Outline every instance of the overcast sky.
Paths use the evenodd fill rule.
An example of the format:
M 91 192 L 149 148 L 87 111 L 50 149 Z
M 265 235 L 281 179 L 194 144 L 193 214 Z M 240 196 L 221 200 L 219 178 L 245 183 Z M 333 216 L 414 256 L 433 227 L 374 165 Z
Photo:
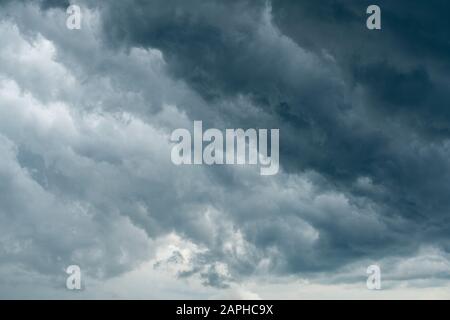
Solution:
M 0 0 L 0 298 L 283 298 L 292 299 L 315 298 L 450 298 L 450 41 L 449 2 L 441 0 L 415 1 L 375 1 L 382 9 L 382 30 L 366 29 L 366 9 L 372 0 L 272 0 L 262 1 L 234 0 L 70 1 L 82 8 L 81 31 L 66 28 L 68 2 L 54 0 L 18 1 Z M 176 166 L 170 161 L 172 130 L 193 127 L 193 120 L 202 120 L 204 128 L 280 128 L 280 173 L 263 177 L 255 166 Z M 66 268 L 72 264 L 81 266 L 83 289 L 79 293 L 66 290 Z M 381 267 L 383 291 L 366 290 L 366 268 L 374 263 Z

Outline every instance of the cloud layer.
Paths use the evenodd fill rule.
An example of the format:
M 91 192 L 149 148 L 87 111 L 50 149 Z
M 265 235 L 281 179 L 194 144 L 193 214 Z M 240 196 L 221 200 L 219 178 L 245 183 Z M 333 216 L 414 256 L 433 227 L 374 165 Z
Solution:
M 0 1 L 0 140 L 0 284 L 0 296 L 35 297 L 40 295 L 28 286 L 39 282 L 43 297 L 64 296 L 64 268 L 78 263 L 91 283 L 83 293 L 89 297 L 149 297 L 149 291 L 140 291 L 138 278 L 160 279 L 161 297 L 271 297 L 269 288 L 285 287 L 289 299 L 304 295 L 295 286 L 339 294 L 343 289 L 350 298 L 365 284 L 365 268 L 372 263 L 380 263 L 392 297 L 405 295 L 398 283 L 407 283 L 419 295 L 423 287 L 439 298 L 444 279 L 448 279 L 450 163 L 448 96 L 449 47 L 446 39 L 450 26 L 443 15 L 446 4 L 434 0 L 433 5 L 380 2 L 383 12 L 383 30 L 375 33 L 365 29 L 365 1 L 277 1 L 269 2 L 231 1 L 126 1 L 101 3 L 85 0 L 77 2 L 83 7 L 82 30 L 67 30 L 65 6 L 56 1 L 25 2 Z M 191 128 L 193 120 L 202 120 L 206 128 L 280 128 L 281 172 L 274 177 L 261 177 L 253 167 L 175 167 L 170 160 L 170 133 L 177 128 Z M 126 292 L 117 290 L 127 279 L 131 282 Z

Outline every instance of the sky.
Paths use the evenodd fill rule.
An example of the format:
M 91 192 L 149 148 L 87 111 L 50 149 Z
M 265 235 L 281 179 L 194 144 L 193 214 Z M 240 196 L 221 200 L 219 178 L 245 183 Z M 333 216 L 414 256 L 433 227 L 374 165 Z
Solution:
M 450 299 L 450 82 L 449 1 L 281 0 L 219 0 L 25 1 L 0 0 L 0 299 L 436 299 Z M 248 165 L 176 166 L 171 162 L 171 133 L 178 128 L 191 129 L 194 121 L 202 121 L 204 128 L 280 129 L 280 170 L 276 175 L 261 176 L 257 167 Z M 82 272 L 82 290 L 74 291 L 66 289 L 67 266 L 78 265 Z M 374 3 L 381 8 L 382 30 L 366 29 L 367 7 Z M 382 290 L 367 290 L 367 269 L 371 264 L 381 267 Z M 81 7 L 81 30 L 71 30 L 65 27 L 70 3 Z

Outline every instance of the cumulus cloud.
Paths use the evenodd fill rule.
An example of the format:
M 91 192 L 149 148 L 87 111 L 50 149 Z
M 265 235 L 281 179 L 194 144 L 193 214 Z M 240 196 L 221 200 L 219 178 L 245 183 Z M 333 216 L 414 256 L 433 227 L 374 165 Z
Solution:
M 58 287 L 42 291 L 42 297 L 63 295 L 64 267 L 79 263 L 90 281 L 90 289 L 82 293 L 88 297 L 156 297 L 141 287 L 140 278 L 155 279 L 162 297 L 210 297 L 271 298 L 268 288 L 286 287 L 290 297 L 302 296 L 303 287 L 317 293 L 328 285 L 332 293 L 340 292 L 338 286 L 354 286 L 345 293 L 352 297 L 357 282 L 364 285 L 365 266 L 377 261 L 384 267 L 393 289 L 405 280 L 416 286 L 437 286 L 435 279 L 448 278 L 448 201 L 449 155 L 446 114 L 441 102 L 448 101 L 446 67 L 445 45 L 439 33 L 434 41 L 422 33 L 418 43 L 432 42 L 439 49 L 421 52 L 428 57 L 424 62 L 408 49 L 412 37 L 399 44 L 395 40 L 404 34 L 399 23 L 401 7 L 386 3 L 387 18 L 385 39 L 368 33 L 358 24 L 366 12 L 355 2 L 336 1 L 329 5 L 298 1 L 249 2 L 199 1 L 128 1 L 101 3 L 82 0 L 83 28 L 77 31 L 65 29 L 65 7 L 55 1 L 25 2 L 1 1 L 0 34 L 4 44 L 0 49 L 0 188 L 0 253 L 1 296 L 40 296 L 29 288 L 32 278 L 44 288 Z M 205 126 L 220 128 L 281 128 L 281 172 L 274 177 L 261 177 L 254 167 L 175 167 L 170 160 L 170 133 L 178 127 L 191 128 L 193 120 L 203 120 Z M 350 38 L 369 44 L 355 47 Z M 372 53 L 378 47 L 381 55 Z

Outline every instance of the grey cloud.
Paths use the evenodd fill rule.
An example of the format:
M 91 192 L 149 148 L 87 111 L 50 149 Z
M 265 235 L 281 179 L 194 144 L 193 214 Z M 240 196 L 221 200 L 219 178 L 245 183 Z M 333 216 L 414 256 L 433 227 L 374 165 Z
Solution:
M 370 33 L 364 28 L 366 4 L 358 2 L 334 2 L 327 5 L 307 2 L 274 1 L 271 5 L 274 20 L 279 30 L 268 21 L 263 3 L 253 4 L 238 0 L 226 8 L 221 1 L 191 7 L 175 1 L 165 6 L 163 10 L 152 10 L 159 2 L 151 2 L 141 9 L 149 13 L 143 16 L 118 4 L 109 7 L 104 13 L 104 29 L 108 39 L 116 45 L 154 47 L 161 49 L 167 58 L 173 74 L 185 80 L 208 101 L 241 94 L 250 96 L 254 104 L 273 116 L 267 123 L 280 127 L 283 132 L 282 162 L 286 171 L 296 171 L 311 168 L 322 173 L 339 184 L 343 190 L 349 190 L 357 179 L 367 176 L 386 190 L 384 197 L 378 200 L 388 204 L 386 215 L 400 215 L 406 218 L 432 224 L 437 222 L 448 208 L 446 187 L 439 189 L 447 180 L 448 164 L 446 151 L 428 143 L 431 133 L 438 133 L 445 139 L 446 125 L 446 109 L 440 106 L 448 99 L 444 92 L 448 82 L 435 66 L 446 65 L 444 39 L 439 31 L 433 45 L 443 50 L 430 50 L 421 52 L 428 58 L 424 64 L 411 47 L 429 48 L 431 30 L 428 24 L 421 29 L 405 30 L 418 18 L 430 21 L 421 14 L 427 10 L 420 5 L 407 5 L 382 3 L 384 27 L 382 32 Z M 444 5 L 440 2 L 426 8 L 437 13 L 436 20 L 443 31 L 447 28 L 446 19 L 440 16 L 446 10 L 435 10 Z M 252 126 L 259 121 L 259 117 L 240 119 L 238 112 L 232 122 Z M 442 169 L 436 170 L 424 166 L 430 156 Z M 428 189 L 422 184 L 423 176 L 436 182 Z M 419 155 L 415 151 L 416 147 L 424 151 Z M 222 16 L 232 17 L 224 22 Z M 195 118 L 196 112 L 188 109 Z M 387 122 L 386 117 L 394 119 Z
M 151 255 L 151 240 L 174 232 L 207 250 L 196 255 L 190 270 L 181 272 L 180 277 L 199 276 L 206 286 L 222 287 L 253 275 L 318 274 L 326 279 L 328 273 L 356 261 L 414 255 L 423 244 L 433 244 L 448 251 L 448 172 L 447 112 L 440 102 L 448 100 L 445 89 L 449 79 L 437 68 L 447 64 L 440 32 L 435 41 L 422 34 L 420 48 L 429 40 L 436 50 L 423 50 L 427 62 L 421 63 L 416 51 L 408 54 L 410 42 L 396 43 L 401 34 L 390 32 L 390 17 L 399 18 L 400 6 L 385 4 L 386 40 L 379 34 L 368 34 L 364 27 L 364 8 L 354 2 L 321 3 L 278 1 L 268 2 L 230 1 L 148 1 L 124 1 L 99 4 L 84 0 L 87 22 L 77 35 L 64 28 L 64 10 L 43 11 L 32 5 L 9 4 L 8 11 L 19 31 L 8 38 L 9 44 L 23 37 L 21 53 L 27 57 L 28 41 L 39 43 L 39 34 L 57 50 L 52 58 L 45 51 L 17 70 L 7 64 L 14 59 L 0 50 L 1 74 L 20 88 L 12 98 L 23 103 L 12 112 L 14 121 L 0 120 L 1 134 L 18 149 L 4 148 L 10 162 L 5 168 L 2 218 L 11 223 L 11 217 L 34 216 L 36 228 L 43 227 L 43 211 L 50 211 L 54 225 L 62 224 L 63 235 L 23 229 L 24 239 L 35 238 L 41 242 L 33 252 L 43 253 L 42 258 L 24 250 L 23 255 L 13 253 L 27 242 L 12 232 L 3 247 L 10 252 L 5 260 L 32 266 L 36 262 L 41 273 L 52 273 L 48 265 L 60 267 L 63 261 L 77 259 L 92 267 L 92 274 L 108 278 L 130 270 Z M 202 119 L 208 126 L 281 128 L 282 174 L 266 180 L 250 169 L 173 167 L 169 159 L 168 133 L 176 127 L 190 127 L 191 120 Z M 80 202 L 93 215 L 75 222 L 52 211 L 69 213 Z M 20 178 L 33 186 L 37 205 L 28 208 L 22 194 L 30 187 L 13 182 Z M 68 225 L 80 228 L 85 244 L 69 236 Z M 46 112 L 59 115 L 63 124 L 47 123 Z M 24 106 L 31 103 L 43 114 L 34 114 Z M 217 265 L 226 264 L 229 274 L 219 273 Z M 2 120 L 11 112 L 4 108 Z M 383 54 L 372 53 L 378 46 Z
M 66 9 L 70 4 L 69 0 L 37 0 L 36 2 L 43 10 L 47 10 L 53 8 Z M 12 0 L 0 0 L 0 5 L 4 5 L 13 2 Z M 20 2 L 25 3 L 29 3 L 32 1 L 22 0 L 17 1 Z

